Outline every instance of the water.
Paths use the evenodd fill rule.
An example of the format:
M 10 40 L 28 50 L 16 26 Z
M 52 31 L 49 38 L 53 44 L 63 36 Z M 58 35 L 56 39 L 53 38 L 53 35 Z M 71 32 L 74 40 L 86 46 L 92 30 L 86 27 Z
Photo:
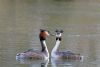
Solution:
M 100 18 L 99 20 L 100 14 L 100 0 L 0 0 L 0 64 L 1 66 L 0 67 L 47 67 L 45 66 L 50 67 L 99 67 L 100 65 L 100 45 L 99 47 L 100 41 Z M 62 62 L 58 64 L 59 63 L 48 61 L 50 62 L 44 62 L 38 61 L 34 63 L 34 61 L 22 61 L 22 63 L 16 61 L 15 57 L 17 53 L 25 51 L 30 48 L 39 49 L 41 48 L 40 45 L 38 37 L 39 29 L 42 29 L 40 28 L 46 29 L 52 32 L 53 34 L 56 29 L 62 29 L 64 30 L 64 34 L 62 36 L 63 39 L 59 48 L 59 49 L 64 51 L 69 50 L 70 50 L 76 53 L 79 53 L 84 56 L 84 61 L 82 62 L 76 62 L 78 61 L 72 62 Z M 47 40 L 47 45 L 50 53 L 55 43 L 55 37 L 48 37 Z

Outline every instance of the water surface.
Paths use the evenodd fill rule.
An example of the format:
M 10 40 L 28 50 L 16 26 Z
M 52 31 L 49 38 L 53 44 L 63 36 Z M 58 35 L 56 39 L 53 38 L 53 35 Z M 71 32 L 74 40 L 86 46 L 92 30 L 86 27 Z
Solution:
M 0 0 L 0 64 L 1 66 L 0 67 L 47 67 L 45 66 L 50 67 L 99 67 L 100 65 L 100 45 L 99 47 L 100 41 L 100 18 L 99 20 L 100 14 L 100 1 L 98 0 Z M 39 29 L 42 29 L 40 28 L 46 29 L 54 33 L 55 29 L 62 29 L 64 30 L 64 34 L 62 36 L 63 40 L 62 38 L 61 46 L 58 48 L 63 51 L 70 50 L 76 53 L 79 53 L 84 56 L 84 60 L 83 62 L 67 62 L 64 64 L 58 64 L 54 63 L 52 64 L 50 60 L 49 63 L 45 64 L 40 62 L 33 64 L 35 63 L 26 64 L 16 61 L 15 57 L 17 53 L 25 51 L 28 49 L 32 48 L 37 49 L 41 49 L 38 37 Z M 47 40 L 47 45 L 50 52 L 55 44 L 55 37 L 48 37 Z

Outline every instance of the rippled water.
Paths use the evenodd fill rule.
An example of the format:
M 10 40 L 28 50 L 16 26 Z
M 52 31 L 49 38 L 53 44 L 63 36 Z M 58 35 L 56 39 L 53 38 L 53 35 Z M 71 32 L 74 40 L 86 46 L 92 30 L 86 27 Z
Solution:
M 100 45 L 99 47 L 100 41 L 100 18 L 99 20 L 100 14 L 100 0 L 0 0 L 0 64 L 1 66 L 0 67 L 99 67 L 100 65 Z M 53 62 L 52 64 L 51 59 L 49 62 L 33 61 L 27 61 L 22 60 L 22 62 L 18 62 L 15 57 L 17 53 L 25 51 L 30 48 L 39 49 L 41 48 L 40 45 L 38 37 L 39 29 L 42 29 L 40 28 L 46 29 L 54 33 L 55 29 L 62 29 L 64 30 L 64 34 L 62 36 L 63 39 L 59 48 L 59 49 L 63 51 L 70 50 L 76 53 L 79 53 L 84 56 L 84 61 L 82 62 L 76 62 L 78 61 L 70 62 L 63 62 L 59 63 Z M 55 37 L 48 37 L 47 40 L 47 45 L 50 52 L 55 44 Z

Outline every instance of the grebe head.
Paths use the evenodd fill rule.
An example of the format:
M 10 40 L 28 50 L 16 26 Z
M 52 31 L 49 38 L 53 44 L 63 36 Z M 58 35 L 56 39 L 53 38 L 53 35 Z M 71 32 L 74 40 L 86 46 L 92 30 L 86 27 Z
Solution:
M 40 35 L 39 33 L 40 41 L 45 40 L 46 40 L 46 37 L 50 35 L 49 32 L 49 31 L 42 29 L 40 29 Z
M 61 36 L 63 32 L 63 30 L 57 30 L 55 31 L 56 33 L 56 37 L 59 37 L 57 38 L 61 37 Z
M 41 36 L 46 36 L 50 35 L 50 32 L 46 30 L 42 29 L 40 29 L 40 32 Z
M 56 40 L 62 41 L 60 40 L 62 39 L 61 36 L 63 32 L 63 30 L 58 30 L 54 31 L 56 32 Z

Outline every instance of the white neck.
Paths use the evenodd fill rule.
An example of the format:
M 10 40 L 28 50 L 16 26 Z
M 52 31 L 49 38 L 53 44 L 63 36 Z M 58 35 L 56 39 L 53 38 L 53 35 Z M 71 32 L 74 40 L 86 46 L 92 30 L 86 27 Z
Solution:
M 51 56 L 54 56 L 55 52 L 57 52 L 59 46 L 61 41 L 57 40 L 55 45 L 53 49 L 52 48 Z
M 45 40 L 42 41 L 45 48 L 45 51 L 47 56 L 45 57 L 49 58 L 49 52 L 47 47 L 46 44 Z

